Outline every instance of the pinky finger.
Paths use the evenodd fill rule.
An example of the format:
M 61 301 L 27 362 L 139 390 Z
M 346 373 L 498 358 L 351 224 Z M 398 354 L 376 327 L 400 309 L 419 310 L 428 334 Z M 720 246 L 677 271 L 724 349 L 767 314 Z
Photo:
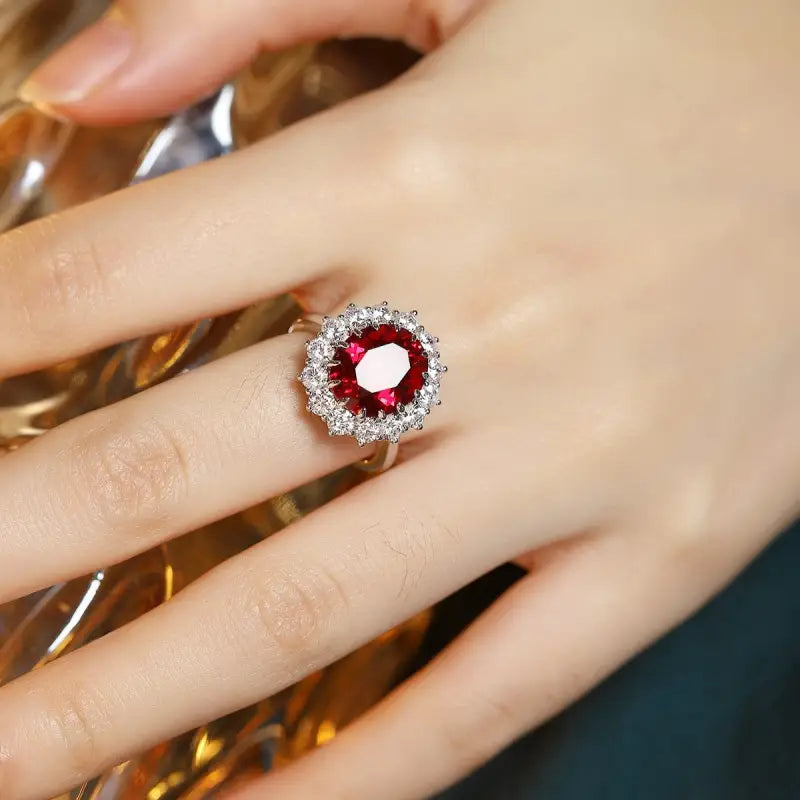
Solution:
M 258 800 L 265 797 L 299 800 L 315 797 L 355 800 L 416 800 L 427 797 L 472 771 L 514 740 L 562 710 L 657 637 L 694 610 L 731 575 L 727 570 L 717 581 L 677 568 L 675 556 L 667 553 L 663 538 L 608 536 L 583 538 L 554 548 L 537 569 L 509 591 L 435 661 L 324 748 L 226 798 L 230 800 Z

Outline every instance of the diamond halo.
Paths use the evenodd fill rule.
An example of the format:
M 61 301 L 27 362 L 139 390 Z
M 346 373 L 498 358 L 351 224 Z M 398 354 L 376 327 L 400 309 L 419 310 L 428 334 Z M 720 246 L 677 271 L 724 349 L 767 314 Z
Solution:
M 432 407 L 439 404 L 440 379 L 447 369 L 442 363 L 437 347 L 438 339 L 430 335 L 419 322 L 416 311 L 404 312 L 392 310 L 385 304 L 363 307 L 351 304 L 337 317 L 324 317 L 318 334 L 306 344 L 306 363 L 299 377 L 308 395 L 307 408 L 326 422 L 330 435 L 351 435 L 362 445 L 378 441 L 398 442 L 402 434 L 412 429 L 421 430 Z M 359 363 L 366 369 L 369 362 L 370 376 L 359 375 Z M 365 356 L 371 352 L 376 357 L 368 360 Z M 398 349 L 404 348 L 405 357 Z

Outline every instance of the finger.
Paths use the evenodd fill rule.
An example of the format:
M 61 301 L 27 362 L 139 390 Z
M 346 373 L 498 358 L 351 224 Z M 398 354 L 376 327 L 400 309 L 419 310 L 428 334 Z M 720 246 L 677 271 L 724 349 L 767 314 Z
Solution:
M 97 347 L 247 305 L 257 299 L 329 277 L 335 267 L 348 266 L 337 282 L 342 292 L 355 291 L 364 278 L 354 265 L 378 262 L 377 249 L 385 250 L 387 212 L 392 206 L 393 185 L 382 154 L 357 139 L 377 135 L 372 112 L 357 104 L 303 123 L 246 152 L 131 189 L 13 231 L 0 238 L 0 319 L 8 335 L 0 337 L 0 375 L 24 371 Z
M 111 11 L 58 52 L 32 75 L 20 92 L 25 99 L 83 122 L 108 123 L 164 115 L 209 92 L 246 64 L 261 48 L 278 49 L 300 42 L 343 36 L 369 35 L 403 39 L 415 47 L 430 48 L 456 28 L 474 3 L 470 0 L 429 0 L 423 3 L 395 0 L 361 3 L 350 0 L 277 0 L 256 0 L 230 5 L 212 0 L 182 0 L 166 3 L 161 0 L 120 0 Z
M 453 464 L 467 465 L 473 444 L 445 442 L 341 497 L 287 530 L 217 568 L 162 607 L 129 626 L 0 690 L 0 785 L 13 800 L 50 796 L 132 753 L 276 691 L 337 658 L 509 557 L 509 548 L 521 549 L 514 502 L 512 511 L 467 499 L 486 497 L 487 474 L 483 465 L 452 474 Z M 483 535 L 495 525 L 506 526 L 503 536 Z
M 295 334 L 273 339 L 168 382 L 121 403 L 78 418 L 0 460 L 0 602 L 123 559 L 173 537 L 302 484 L 359 458 L 359 449 L 350 438 L 328 436 L 325 426 L 306 412 L 304 394 L 296 379 L 304 350 L 304 337 Z
M 607 536 L 556 549 L 557 557 L 516 585 L 439 658 L 328 745 L 291 766 L 230 795 L 226 800 L 250 800 L 274 796 L 286 800 L 304 800 L 310 797 L 399 800 L 427 797 L 474 770 L 513 740 L 563 709 L 671 626 L 692 612 L 731 574 L 725 570 L 712 577 L 677 569 L 675 554 L 651 539 Z

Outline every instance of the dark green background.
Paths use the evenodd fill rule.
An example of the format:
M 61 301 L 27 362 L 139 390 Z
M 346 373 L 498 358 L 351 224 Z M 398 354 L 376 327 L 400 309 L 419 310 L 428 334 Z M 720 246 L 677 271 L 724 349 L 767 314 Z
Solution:
M 709 605 L 550 723 L 523 739 L 466 781 L 441 795 L 442 800 L 800 800 L 800 525 L 781 536 L 739 579 Z M 426 657 L 437 651 L 520 574 L 507 566 L 451 598 L 442 607 L 428 638 Z

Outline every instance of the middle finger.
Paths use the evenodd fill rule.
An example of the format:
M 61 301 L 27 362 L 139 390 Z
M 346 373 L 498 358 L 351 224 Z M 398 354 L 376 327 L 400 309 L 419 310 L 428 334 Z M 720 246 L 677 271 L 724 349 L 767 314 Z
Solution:
M 352 440 L 328 436 L 324 427 L 306 413 L 302 389 L 296 380 L 304 350 L 302 335 L 294 334 L 275 338 L 168 382 L 114 406 L 85 415 L 54 430 L 19 451 L 0 459 L 0 551 L 4 565 L 0 577 L 0 602 L 106 564 L 121 561 L 156 544 L 307 482 L 357 459 L 359 450 Z

